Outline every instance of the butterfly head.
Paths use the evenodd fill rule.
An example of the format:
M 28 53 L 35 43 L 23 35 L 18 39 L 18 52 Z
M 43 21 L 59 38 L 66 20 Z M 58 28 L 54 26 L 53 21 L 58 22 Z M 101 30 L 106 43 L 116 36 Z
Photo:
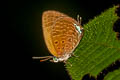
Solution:
M 64 62 L 68 60 L 68 58 L 72 55 L 70 54 L 65 54 L 61 57 L 56 58 L 58 57 L 53 57 L 53 60 L 49 60 L 52 62 L 56 62 L 54 63 L 60 62 Z

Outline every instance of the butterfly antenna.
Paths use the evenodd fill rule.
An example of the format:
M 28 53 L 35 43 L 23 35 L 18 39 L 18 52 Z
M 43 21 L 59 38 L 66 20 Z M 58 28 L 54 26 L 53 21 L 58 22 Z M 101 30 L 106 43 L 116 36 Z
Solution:
M 52 58 L 48 58 L 40 60 L 40 62 L 43 62 L 48 60 Z
M 81 18 L 78 14 L 77 17 L 78 24 L 79 22 L 81 26 L 82 16 Z
M 32 57 L 32 59 L 41 59 L 40 62 L 46 61 L 54 57 L 52 56 L 46 56 L 44 57 Z

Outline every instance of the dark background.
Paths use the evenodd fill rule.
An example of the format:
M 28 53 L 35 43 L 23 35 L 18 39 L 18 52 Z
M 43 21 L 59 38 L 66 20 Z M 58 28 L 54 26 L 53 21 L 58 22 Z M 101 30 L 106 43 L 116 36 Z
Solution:
M 32 60 L 31 56 L 44 56 L 51 55 L 47 49 L 47 48 L 44 41 L 42 31 L 42 25 L 41 21 L 42 17 L 42 13 L 47 10 L 56 10 L 66 14 L 76 19 L 77 14 L 79 14 L 82 18 L 82 25 L 86 23 L 91 19 L 92 19 L 97 15 L 98 15 L 103 11 L 113 6 L 113 5 L 118 3 L 118 0 L 94 0 L 96 1 L 90 0 L 31 0 L 27 1 L 23 0 L 10 0 L 8 3 L 8 10 L 9 24 L 10 34 L 9 32 L 10 50 L 8 51 L 13 52 L 9 55 L 11 56 L 12 55 L 14 57 L 12 61 L 11 60 L 11 65 L 14 65 L 15 72 L 16 76 L 20 76 L 16 78 L 20 78 L 24 77 L 24 79 L 30 79 L 37 80 L 35 79 L 44 80 L 70 80 L 70 78 L 66 70 L 65 71 L 64 63 L 52 63 L 48 61 L 39 63 L 39 60 Z

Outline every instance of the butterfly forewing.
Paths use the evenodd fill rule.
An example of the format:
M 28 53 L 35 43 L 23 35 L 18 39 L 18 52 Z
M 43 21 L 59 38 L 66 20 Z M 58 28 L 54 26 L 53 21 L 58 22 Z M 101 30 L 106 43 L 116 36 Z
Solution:
M 57 12 L 58 11 L 45 11 L 42 16 L 42 21 L 43 33 L 45 41 L 46 44 L 48 49 L 51 53 L 52 54 L 55 56 L 57 56 L 57 54 L 54 46 L 53 45 L 51 37 L 51 33 L 52 29 L 51 31 L 54 21 L 55 22 L 56 19 L 62 16 L 67 16 L 65 14 Z
M 58 56 L 56 57 L 60 57 L 65 54 L 69 54 L 73 52 L 73 51 L 76 47 L 78 44 L 80 40 L 80 36 L 74 25 L 74 24 L 78 24 L 75 20 L 69 17 L 58 17 L 60 18 L 56 19 L 52 27 L 52 36 L 51 34 L 53 45 L 56 51 Z

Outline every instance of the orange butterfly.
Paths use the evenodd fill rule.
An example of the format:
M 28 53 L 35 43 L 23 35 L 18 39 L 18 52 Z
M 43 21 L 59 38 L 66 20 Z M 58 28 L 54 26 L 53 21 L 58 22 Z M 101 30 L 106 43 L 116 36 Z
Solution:
M 45 41 L 46 44 L 48 49 L 53 56 L 37 57 L 31 57 L 34 59 L 43 59 L 39 61 L 42 61 L 40 62 L 45 61 L 50 59 L 50 61 L 55 62 L 62 62 L 62 61 L 64 62 L 72 55 L 75 48 L 76 48 L 80 41 L 83 35 L 83 29 L 81 25 L 81 16 L 80 18 L 78 14 L 77 20 L 79 21 L 77 21 L 74 19 L 64 14 L 57 11 L 55 11 L 49 10 L 51 11 L 47 11 L 43 12 L 42 19 L 42 23 L 43 33 Z

